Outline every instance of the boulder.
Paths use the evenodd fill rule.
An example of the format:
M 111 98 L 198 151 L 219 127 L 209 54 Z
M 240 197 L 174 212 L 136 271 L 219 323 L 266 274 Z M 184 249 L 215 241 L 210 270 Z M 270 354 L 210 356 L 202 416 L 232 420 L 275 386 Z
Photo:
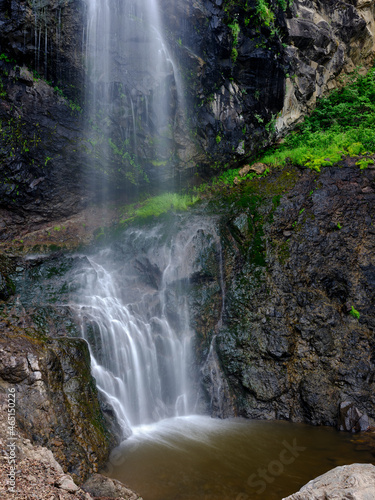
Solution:
M 242 168 L 239 172 L 239 176 L 243 177 L 249 173 L 253 172 L 259 175 L 263 174 L 266 170 L 268 166 L 262 163 L 258 162 L 251 165 L 247 165 Z
M 375 467 L 371 464 L 352 464 L 338 467 L 320 476 L 303 486 L 300 491 L 285 498 L 282 500 L 373 500 L 375 497 Z
M 367 431 L 369 428 L 369 420 L 367 415 L 360 412 L 355 406 L 353 402 L 347 401 L 340 404 L 339 412 L 339 416 L 338 429 L 341 431 L 358 432 L 363 431 Z
M 56 481 L 55 486 L 66 491 L 70 493 L 74 493 L 78 491 L 79 487 L 75 484 L 71 476 L 67 475 L 63 475 Z

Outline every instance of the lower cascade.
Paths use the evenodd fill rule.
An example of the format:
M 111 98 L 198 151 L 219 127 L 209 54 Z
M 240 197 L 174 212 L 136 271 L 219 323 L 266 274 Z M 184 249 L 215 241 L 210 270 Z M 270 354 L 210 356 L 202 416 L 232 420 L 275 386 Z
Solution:
M 132 427 L 159 421 L 164 418 L 191 414 L 194 410 L 194 400 L 192 396 L 192 341 L 193 333 L 189 325 L 187 295 L 188 277 L 194 272 L 195 260 L 195 246 L 207 222 L 188 224 L 174 235 L 172 230 L 159 225 L 151 230 L 133 229 L 127 230 L 119 247 L 107 248 L 85 259 L 78 278 L 81 291 L 76 307 L 79 314 L 83 336 L 89 344 L 92 358 L 92 370 L 98 387 L 112 405 L 125 435 L 130 435 Z

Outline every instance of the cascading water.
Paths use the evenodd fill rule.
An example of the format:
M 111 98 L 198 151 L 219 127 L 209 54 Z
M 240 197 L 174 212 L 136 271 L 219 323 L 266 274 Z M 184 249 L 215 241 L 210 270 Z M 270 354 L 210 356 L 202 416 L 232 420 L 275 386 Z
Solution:
M 191 351 L 192 332 L 190 327 L 187 301 L 188 279 L 196 270 L 196 247 L 199 243 L 203 230 L 210 231 L 208 221 L 188 222 L 173 236 L 173 228 L 160 225 L 146 231 L 141 229 L 130 229 L 125 232 L 121 242 L 115 247 L 106 249 L 87 259 L 79 274 L 80 292 L 78 312 L 81 319 L 83 337 L 88 341 L 91 350 L 93 374 L 99 388 L 112 405 L 125 434 L 134 426 L 157 421 L 167 417 L 187 415 L 193 411 L 195 402 L 192 389 L 193 382 Z
M 183 290 L 188 275 L 187 262 L 191 262 L 191 242 L 195 231 L 191 227 L 169 237 L 169 244 L 161 242 L 156 228 L 146 231 L 128 231 L 126 235 L 128 252 L 118 256 L 113 247 L 89 258 L 81 276 L 80 314 L 82 321 L 82 334 L 91 347 L 93 371 L 99 388 L 111 403 L 125 434 L 134 426 L 157 421 L 166 417 L 189 414 L 192 408 L 188 369 L 190 361 L 190 341 L 192 336 L 189 326 L 187 305 Z M 87 152 L 92 159 L 91 166 L 110 176 L 112 170 L 120 172 L 129 184 L 138 182 L 142 171 L 140 164 L 146 162 L 153 166 L 152 171 L 167 167 L 173 155 L 173 128 L 183 114 L 183 90 L 176 66 L 165 42 L 156 0 L 87 0 L 87 25 L 84 31 L 87 70 L 86 89 L 86 116 Z M 162 182 L 160 174 L 155 176 L 154 183 Z M 142 285 L 143 270 L 148 281 Z M 97 193 L 103 193 L 102 179 Z M 144 247 L 151 249 L 145 253 Z

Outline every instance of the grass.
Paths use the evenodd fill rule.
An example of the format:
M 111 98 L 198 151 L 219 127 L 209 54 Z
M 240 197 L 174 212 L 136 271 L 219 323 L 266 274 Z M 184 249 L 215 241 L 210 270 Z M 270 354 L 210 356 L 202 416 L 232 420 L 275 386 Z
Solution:
M 158 217 L 159 216 L 170 211 L 177 212 L 185 211 L 199 200 L 199 197 L 195 195 L 171 193 L 165 193 L 158 196 L 155 196 L 148 199 L 139 207 L 133 204 L 125 207 L 122 211 L 126 216 L 121 222 L 129 221 L 138 218 Z
M 356 156 L 373 154 L 375 150 L 375 68 L 372 68 L 365 77 L 355 72 L 350 76 L 350 82 L 341 89 L 335 90 L 327 97 L 320 100 L 314 112 L 295 131 L 288 135 L 283 144 L 271 150 L 261 157 L 261 161 L 272 166 L 285 165 L 287 159 L 295 164 L 304 165 L 318 171 L 325 166 L 330 166 L 341 160 L 343 155 Z M 359 166 L 363 169 L 367 167 L 372 161 L 364 159 Z

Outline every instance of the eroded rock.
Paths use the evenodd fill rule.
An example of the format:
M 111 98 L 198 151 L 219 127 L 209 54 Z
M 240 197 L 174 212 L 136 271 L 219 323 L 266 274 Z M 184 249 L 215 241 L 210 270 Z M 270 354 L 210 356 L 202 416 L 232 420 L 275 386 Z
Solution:
M 37 444 L 50 447 L 59 462 L 79 482 L 86 478 L 90 472 L 95 472 L 105 463 L 111 447 L 117 443 L 117 438 L 106 429 L 104 416 L 99 405 L 95 383 L 91 376 L 89 354 L 86 342 L 80 339 L 71 339 L 65 338 L 44 340 L 30 336 L 37 335 L 37 330 L 16 328 L 16 337 L 9 323 L 0 334 L 0 393 L 5 393 L 9 387 L 15 387 L 17 407 L 16 418 L 17 426 Z M 37 458 L 39 448 L 33 448 L 31 456 L 26 450 L 26 455 L 31 459 L 46 460 L 53 465 L 52 456 L 46 457 L 44 452 Z
M 355 401 L 355 416 L 348 421 L 347 429 L 366 429 L 367 423 L 360 415 L 368 415 L 370 426 L 375 418 L 374 380 L 375 364 L 369 353 L 374 351 L 375 301 L 373 282 L 375 261 L 373 218 L 374 193 L 362 191 L 365 186 L 375 186 L 374 170 L 361 171 L 349 160 L 340 167 L 326 168 L 319 176 L 308 170 L 286 169 L 280 174 L 275 172 L 264 180 L 252 181 L 252 192 L 240 191 L 229 198 L 227 207 L 223 198 L 218 209 L 223 211 L 217 227 L 222 247 L 219 256 L 213 252 L 207 279 L 200 281 L 191 297 L 192 324 L 196 332 L 200 354 L 207 363 L 212 339 L 216 336 L 215 345 L 219 362 L 214 368 L 218 387 L 223 373 L 228 383 L 229 394 L 222 398 L 222 415 L 232 412 L 251 418 L 283 419 L 321 425 L 338 426 L 338 407 L 344 401 Z M 209 378 L 201 377 L 205 392 L 210 394 Z M 359 319 L 351 315 L 352 306 L 361 313 Z M 205 276 L 206 263 L 201 260 L 201 276 Z M 220 405 L 216 401 L 211 410 L 216 415 Z M 217 273 L 214 288 L 211 276 L 213 271 Z

